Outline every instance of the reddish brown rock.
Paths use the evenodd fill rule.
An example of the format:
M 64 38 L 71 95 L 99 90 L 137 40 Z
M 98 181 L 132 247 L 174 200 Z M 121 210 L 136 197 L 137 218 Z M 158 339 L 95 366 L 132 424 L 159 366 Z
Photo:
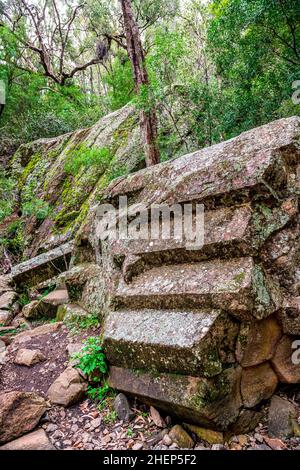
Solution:
M 22 365 L 29 367 L 30 367 L 38 363 L 46 360 L 46 358 L 42 353 L 40 350 L 20 349 L 17 353 L 16 357 L 14 361 L 15 364 Z
M 12 317 L 12 313 L 10 311 L 6 310 L 0 310 L 0 325 L 5 325 L 9 324 L 10 321 Z
M 8 275 L 0 275 L 0 292 L 4 292 L 12 290 L 11 281 L 11 277 Z
M 34 393 L 29 393 L 14 391 L 0 394 L 0 443 L 4 444 L 29 432 L 34 429 L 49 406 L 45 399 Z
M 248 368 L 243 370 L 242 374 L 241 385 L 241 391 L 243 402 L 245 407 L 251 408 L 258 404 L 263 400 L 265 400 L 271 397 L 275 391 L 278 383 L 278 379 L 277 376 L 269 364 L 270 363 L 265 363 L 257 366 Z
M 189 424 L 185 424 L 185 427 L 191 432 L 195 434 L 198 438 L 207 442 L 212 445 L 215 444 L 223 444 L 224 442 L 224 436 L 222 432 L 220 432 L 194 425 Z
M 52 445 L 43 429 L 38 430 L 33 432 L 25 435 L 4 445 L 0 447 L 0 450 L 15 451 L 20 451 L 31 450 L 29 451 L 37 450 L 41 451 L 50 450 L 55 450 L 55 447 Z
M 252 431 L 256 428 L 263 418 L 263 413 L 248 409 L 242 409 L 239 415 L 237 420 L 230 426 L 228 431 L 226 435 L 226 439 L 232 436 L 240 435 L 248 433 Z
M 77 402 L 82 399 L 87 388 L 87 385 L 83 381 L 80 375 L 77 370 L 72 367 L 68 367 L 55 381 L 50 387 L 47 394 L 49 399 L 52 403 L 66 407 L 71 405 Z
M 11 274 L 13 282 L 17 283 L 21 283 L 29 287 L 31 287 L 41 282 L 51 278 L 59 272 L 65 271 L 67 269 L 70 259 L 73 246 L 73 242 L 69 242 L 59 247 L 38 256 L 13 267 Z
M 236 193 L 240 190 L 267 193 L 273 188 L 278 191 L 287 183 L 286 165 L 297 162 L 299 152 L 295 143 L 299 134 L 298 117 L 285 120 L 280 120 L 242 134 L 236 138 L 179 158 L 167 163 L 131 175 L 108 188 L 108 193 L 113 197 L 123 194 L 139 194 L 139 201 L 144 200 L 157 203 L 163 202 L 170 203 L 192 200 L 202 201 L 210 197 L 232 193 Z M 270 185 L 269 189 L 265 182 Z
M 46 296 L 39 300 L 34 301 L 24 307 L 22 311 L 23 316 L 28 319 L 35 319 L 40 317 L 51 318 L 55 318 L 57 314 L 58 306 L 67 304 L 69 301 L 68 291 L 65 289 L 57 289 L 50 293 Z
M 16 293 L 13 291 L 8 291 L 0 295 L 0 309 L 3 310 L 10 310 L 13 304 L 16 299 Z
M 14 339 L 14 343 L 25 343 L 33 338 L 47 334 L 52 333 L 54 333 L 62 327 L 62 323 L 60 322 L 56 322 L 58 323 L 53 323 L 45 324 L 30 330 L 25 331 L 16 335 Z
M 261 321 L 248 324 L 241 325 L 241 328 L 237 344 L 236 357 L 243 367 L 248 367 L 260 364 L 272 358 L 275 352 L 276 346 L 282 335 L 280 326 L 274 317 L 270 317 Z
M 278 344 L 275 354 L 271 361 L 280 381 L 280 382 L 293 384 L 300 383 L 300 355 L 298 351 L 300 347 L 300 341 L 294 338 L 284 335 Z
M 240 368 L 230 368 L 211 380 L 198 377 L 183 376 L 176 374 L 154 374 L 113 367 L 111 366 L 109 380 L 110 385 L 120 391 L 137 397 L 143 401 L 186 421 L 217 430 L 224 430 L 237 419 L 242 402 L 240 395 L 240 380 L 241 372 Z
M 170 439 L 178 445 L 178 447 L 185 449 L 190 449 L 194 447 L 194 442 L 193 440 L 188 433 L 184 430 L 182 426 L 178 425 L 176 425 L 170 430 L 169 435 Z
M 271 401 L 268 418 L 268 433 L 271 438 L 285 438 L 292 437 L 294 433 L 294 424 L 293 424 L 297 417 L 297 412 L 295 406 L 289 401 L 278 396 L 274 396 Z

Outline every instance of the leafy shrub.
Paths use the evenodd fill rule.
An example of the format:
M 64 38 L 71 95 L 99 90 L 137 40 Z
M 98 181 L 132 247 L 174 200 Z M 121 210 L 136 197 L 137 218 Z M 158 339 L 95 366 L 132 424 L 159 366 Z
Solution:
M 94 382 L 98 382 L 101 380 L 101 376 L 107 373 L 108 369 L 105 354 L 101 345 L 100 337 L 91 337 L 86 340 L 83 347 L 80 352 L 74 355 L 73 358 L 80 361 L 76 367 L 80 369 L 84 374 L 88 376 L 90 380 Z
M 104 415 L 103 419 L 105 424 L 112 424 L 116 422 L 117 418 L 117 412 L 114 410 L 110 410 Z
M 12 213 L 14 204 L 13 192 L 15 185 L 12 179 L 8 177 L 4 171 L 0 169 L 0 222 Z
M 24 235 L 24 222 L 21 220 L 17 220 L 10 223 L 6 230 L 6 238 L 0 238 L 0 246 L 4 247 L 12 254 L 18 255 L 23 252 L 26 243 Z
M 42 221 L 46 219 L 49 215 L 51 211 L 51 209 L 48 203 L 42 200 L 43 199 L 32 198 L 32 199 L 28 201 L 23 203 L 22 208 L 22 214 L 26 217 L 28 217 L 35 216 L 38 221 Z
M 90 386 L 88 387 L 88 391 L 87 393 L 90 399 L 91 399 L 98 402 L 102 402 L 110 392 L 112 390 L 106 381 L 101 387 L 94 387 Z
M 90 148 L 82 145 L 77 148 L 70 151 L 65 168 L 66 172 L 75 176 L 77 175 L 82 168 L 88 169 L 94 166 L 101 167 L 104 171 L 110 162 L 112 157 L 109 149 L 105 147 L 100 149 L 96 148 Z

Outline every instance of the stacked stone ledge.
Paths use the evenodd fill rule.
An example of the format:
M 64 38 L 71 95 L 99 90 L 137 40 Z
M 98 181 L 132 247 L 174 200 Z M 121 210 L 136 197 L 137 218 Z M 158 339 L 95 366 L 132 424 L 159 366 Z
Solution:
M 203 203 L 205 207 L 205 228 L 204 247 L 192 252 L 176 240 L 99 242 L 95 237 L 96 211 L 92 213 L 77 239 L 74 259 L 77 283 L 81 272 L 88 272 L 90 266 L 92 274 L 83 278 L 81 303 L 95 308 L 103 315 L 104 345 L 110 365 L 110 385 L 121 391 L 138 398 L 184 420 L 218 430 L 226 430 L 245 422 L 249 428 L 256 425 L 260 405 L 272 396 L 279 383 L 300 383 L 300 366 L 292 363 L 293 341 L 300 338 L 300 242 L 299 237 L 300 151 L 300 117 L 280 120 L 245 133 L 234 139 L 114 181 L 107 190 L 104 200 L 117 206 L 118 197 L 127 195 L 130 205 L 146 204 Z M 72 286 L 72 274 L 67 282 Z

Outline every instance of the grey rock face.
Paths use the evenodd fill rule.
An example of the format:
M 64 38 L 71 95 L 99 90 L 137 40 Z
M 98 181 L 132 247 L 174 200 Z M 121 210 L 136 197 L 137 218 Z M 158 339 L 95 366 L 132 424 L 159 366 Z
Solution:
M 298 369 L 291 362 L 292 344 L 299 334 L 297 299 L 300 294 L 299 186 L 300 144 L 300 118 L 294 117 L 277 121 L 222 143 L 115 180 L 101 194 L 101 202 L 110 203 L 118 209 L 119 197 L 128 196 L 128 210 L 132 220 L 137 209 L 144 205 L 150 210 L 153 203 L 161 211 L 177 203 L 204 204 L 204 244 L 190 251 L 185 238 L 178 240 L 173 234 L 166 240 L 159 236 L 154 239 L 100 241 L 97 237 L 99 214 L 97 205 L 91 210 L 76 239 L 72 270 L 62 276 L 70 296 L 70 301 L 89 311 L 96 311 L 103 320 L 104 342 L 110 365 L 110 384 L 121 392 L 138 398 L 183 420 L 219 431 L 237 428 L 244 432 L 256 425 L 260 417 L 258 405 L 273 394 L 279 382 L 300 383 Z M 118 211 L 115 218 L 119 221 L 121 215 Z

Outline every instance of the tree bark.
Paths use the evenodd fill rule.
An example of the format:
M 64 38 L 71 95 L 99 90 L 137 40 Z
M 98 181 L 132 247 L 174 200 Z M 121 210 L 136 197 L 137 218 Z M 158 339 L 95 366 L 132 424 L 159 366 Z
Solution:
M 132 9 L 131 0 L 120 0 L 122 8 L 126 38 L 128 55 L 132 65 L 134 75 L 136 90 L 138 94 L 143 86 L 149 86 L 149 80 L 145 62 L 145 58 L 138 26 L 133 15 Z M 144 142 L 146 166 L 151 166 L 160 162 L 160 156 L 157 141 L 157 119 L 155 107 L 153 107 L 149 110 L 141 110 L 140 115 L 140 126 Z

